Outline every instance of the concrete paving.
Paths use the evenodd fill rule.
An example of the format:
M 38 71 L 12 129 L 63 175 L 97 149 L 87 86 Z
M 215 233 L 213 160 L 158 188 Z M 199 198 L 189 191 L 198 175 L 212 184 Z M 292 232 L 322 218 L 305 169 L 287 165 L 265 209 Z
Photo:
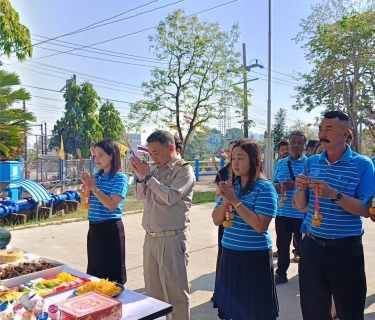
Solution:
M 209 320 L 218 319 L 216 310 L 212 308 L 211 298 L 214 283 L 217 248 L 217 228 L 212 224 L 211 214 L 214 204 L 203 204 L 205 205 L 194 206 L 191 215 L 191 240 L 189 270 L 189 274 L 191 286 L 191 320 Z M 36 254 L 49 257 L 65 263 L 75 269 L 85 272 L 87 260 L 86 253 L 86 238 L 88 227 L 88 221 L 41 227 L 36 228 L 12 231 L 12 238 L 11 245 Z M 142 271 L 142 248 L 144 236 L 144 232 L 141 226 L 142 213 L 124 216 L 124 221 L 126 232 L 126 262 L 128 273 L 128 281 L 125 287 L 138 292 L 143 292 L 144 286 Z M 289 283 L 277 286 L 280 308 L 280 320 L 302 320 L 299 304 L 299 298 L 297 264 L 292 262 L 288 273 Z M 375 266 L 375 224 L 366 218 L 364 241 L 368 288 L 365 315 L 366 320 L 375 320 Z M 274 222 L 271 222 L 270 230 L 275 244 L 275 233 Z

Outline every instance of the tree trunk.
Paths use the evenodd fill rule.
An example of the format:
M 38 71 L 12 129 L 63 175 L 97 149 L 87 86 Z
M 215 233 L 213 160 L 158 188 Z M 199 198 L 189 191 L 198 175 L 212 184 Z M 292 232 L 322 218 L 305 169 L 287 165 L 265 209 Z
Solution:
M 350 127 L 353 133 L 352 148 L 355 152 L 358 152 L 359 148 L 358 130 L 357 111 L 357 86 L 359 82 L 359 63 L 357 58 L 355 58 L 354 63 L 354 76 L 352 84 L 352 93 L 351 98 L 352 112 L 352 116 L 350 119 Z

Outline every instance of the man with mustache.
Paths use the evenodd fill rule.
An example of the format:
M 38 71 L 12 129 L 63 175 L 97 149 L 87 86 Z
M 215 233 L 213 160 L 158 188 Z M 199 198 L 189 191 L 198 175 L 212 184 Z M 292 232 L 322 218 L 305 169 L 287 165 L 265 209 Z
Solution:
M 325 113 L 319 127 L 319 139 L 325 149 L 322 154 L 310 157 L 307 161 L 309 176 L 300 174 L 296 179 L 296 191 L 294 197 L 296 206 L 302 211 L 308 209 L 306 220 L 307 231 L 301 246 L 301 257 L 299 267 L 299 276 L 301 307 L 304 320 L 331 320 L 331 294 L 336 304 L 337 316 L 340 320 L 363 320 L 366 295 L 366 279 L 364 267 L 364 256 L 362 242 L 363 227 L 362 222 L 362 217 L 369 217 L 368 209 L 363 201 L 370 190 L 375 191 L 375 173 L 374 166 L 370 159 L 351 150 L 346 141 L 349 134 L 349 117 L 341 111 L 331 111 Z
M 289 149 L 291 154 L 287 157 L 279 161 L 275 169 L 274 174 L 272 179 L 277 192 L 280 196 L 280 200 L 275 221 L 277 238 L 276 244 L 278 251 L 278 267 L 276 271 L 275 280 L 276 285 L 288 282 L 287 273 L 290 263 L 290 245 L 294 234 L 296 245 L 295 256 L 299 256 L 299 252 L 301 241 L 301 234 L 300 229 L 304 217 L 304 213 L 297 210 L 292 207 L 293 192 L 295 183 L 294 181 L 299 172 L 303 172 L 304 164 L 307 158 L 302 154 L 306 144 L 306 137 L 304 133 L 300 131 L 294 131 L 290 134 L 289 143 Z M 284 189 L 288 199 L 281 200 L 284 195 Z

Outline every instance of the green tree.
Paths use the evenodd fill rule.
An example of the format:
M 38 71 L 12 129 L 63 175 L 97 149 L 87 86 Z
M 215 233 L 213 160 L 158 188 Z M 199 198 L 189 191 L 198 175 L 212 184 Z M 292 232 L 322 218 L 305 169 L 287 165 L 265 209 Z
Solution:
M 101 107 L 99 111 L 99 122 L 103 129 L 103 138 L 110 138 L 116 140 L 116 141 L 121 140 L 121 133 L 125 131 L 124 125 L 121 119 L 120 113 L 114 106 L 112 102 L 106 101 Z
M 236 128 L 231 128 L 227 130 L 224 139 L 225 139 L 224 143 L 224 147 L 227 148 L 228 143 L 232 140 L 238 140 L 244 137 L 244 134 L 242 129 Z
M 300 131 L 304 132 L 306 136 L 308 141 L 311 140 L 319 140 L 318 137 L 317 132 L 317 128 L 314 128 L 311 123 L 306 124 L 304 121 L 297 119 L 296 123 L 293 126 L 289 127 L 289 131 L 285 133 L 286 138 L 288 138 L 291 132 L 294 131 Z
M 277 146 L 277 145 L 281 140 L 286 139 L 287 139 L 286 120 L 287 110 L 282 108 L 280 108 L 274 118 L 275 123 L 273 124 L 274 140 L 274 145 Z
M 310 17 L 301 24 L 304 31 L 297 36 L 297 41 L 308 39 L 307 43 L 303 46 L 306 51 L 305 57 L 313 66 L 312 72 L 298 75 L 298 80 L 304 80 L 304 85 L 296 87 L 298 93 L 296 97 L 296 103 L 293 108 L 298 109 L 305 108 L 309 112 L 317 107 L 322 107 L 326 110 L 342 110 L 349 114 L 350 126 L 353 133 L 353 141 L 352 148 L 357 151 L 359 146 L 358 137 L 358 115 L 364 111 L 370 114 L 375 101 L 374 96 L 375 85 L 373 71 L 375 64 L 375 12 L 369 11 L 361 13 L 349 10 L 355 8 L 344 1 L 340 4 L 336 1 L 330 1 L 326 0 L 325 3 L 334 2 L 334 5 L 326 7 L 328 13 L 337 9 L 335 22 L 328 23 L 323 17 L 327 15 L 322 13 L 323 7 L 315 7 Z
M 22 109 L 20 104 L 18 108 L 14 106 L 15 103 L 30 99 L 29 93 L 24 88 L 16 89 L 12 88 L 21 84 L 18 75 L 14 73 L 0 70 L 0 160 L 13 160 L 21 156 L 24 143 L 24 135 L 28 132 L 30 128 L 28 123 L 36 120 L 33 114 Z
M 233 86 L 226 85 L 233 82 L 234 73 L 228 73 L 227 70 L 236 70 L 240 64 L 240 54 L 235 51 L 235 46 L 240 37 L 237 24 L 228 32 L 221 31 L 219 24 L 199 21 L 196 16 L 187 17 L 183 10 L 178 10 L 168 15 L 167 19 L 159 24 L 156 35 L 150 37 L 151 49 L 163 65 L 151 71 L 152 80 L 142 84 L 146 99 L 139 101 L 131 106 L 129 118 L 130 128 L 139 130 L 141 126 L 150 123 L 156 124 L 160 123 L 169 128 L 171 120 L 175 124 L 178 136 L 183 142 L 185 150 L 197 126 L 201 126 L 213 119 L 221 119 L 226 103 L 231 97 L 239 94 L 240 90 L 234 90 Z M 188 123 L 183 121 L 183 113 L 192 117 L 192 121 Z
M 50 142 L 50 150 L 54 147 L 60 148 L 60 138 L 62 135 L 64 142 L 65 153 L 75 154 L 77 148 L 81 149 L 83 156 L 87 159 L 90 155 L 90 145 L 91 141 L 99 141 L 103 139 L 103 129 L 99 121 L 98 108 L 100 99 L 97 93 L 89 82 L 85 82 L 80 85 L 76 84 L 74 79 L 72 78 L 67 86 L 67 90 L 64 96 L 66 102 L 64 115 L 61 119 L 57 121 L 52 131 L 53 137 Z
M 31 57 L 33 49 L 30 37 L 30 32 L 28 28 L 20 23 L 20 18 L 17 12 L 13 8 L 8 0 L 0 0 L 0 46 L 1 54 L 6 54 L 9 58 L 13 52 L 20 61 L 24 60 L 28 57 Z

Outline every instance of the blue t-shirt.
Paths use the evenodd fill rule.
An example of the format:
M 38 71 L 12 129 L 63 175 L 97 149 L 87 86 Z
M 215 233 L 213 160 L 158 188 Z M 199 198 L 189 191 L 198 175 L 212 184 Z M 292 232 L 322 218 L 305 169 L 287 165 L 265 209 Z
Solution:
M 372 201 L 372 200 L 375 196 L 375 184 L 372 189 L 370 188 L 369 188 L 365 198 L 362 204 L 365 207 L 367 207 L 368 202 Z M 372 158 L 371 159 L 372 163 L 373 161 L 374 167 L 375 165 L 375 157 L 374 157 Z
M 291 174 L 288 167 L 288 162 L 290 162 L 294 176 L 297 177 L 299 174 L 304 172 L 304 164 L 307 160 L 307 158 L 304 154 L 302 157 L 295 161 L 291 160 L 290 154 L 288 157 L 283 159 L 278 162 L 274 172 L 272 180 L 277 183 L 283 183 L 288 180 L 292 180 Z M 304 219 L 304 213 L 293 208 L 292 206 L 293 190 L 286 190 L 286 194 L 288 198 L 287 200 L 283 200 L 285 206 L 279 206 L 277 210 L 277 215 L 280 216 Z
M 111 211 L 106 207 L 91 193 L 90 208 L 88 212 L 88 220 L 91 222 L 98 222 L 105 221 L 111 219 L 122 219 L 122 211 L 126 194 L 129 187 L 128 178 L 123 172 L 119 172 L 110 180 L 110 173 L 105 174 L 104 176 L 100 177 L 99 172 L 95 173 L 96 185 L 101 191 L 107 195 L 114 194 L 121 196 L 123 199 L 115 210 Z
M 256 231 L 243 220 L 233 207 L 233 213 L 235 213 L 235 217 L 232 221 L 233 225 L 229 228 L 224 228 L 224 233 L 222 241 L 222 246 L 229 249 L 241 251 L 268 250 L 272 248 L 272 241 L 268 231 L 268 229 L 260 234 Z M 271 182 L 259 179 L 258 179 L 251 190 L 246 195 L 240 195 L 240 178 L 237 178 L 233 185 L 237 196 L 242 203 L 257 214 L 261 214 L 273 218 L 276 216 L 277 204 L 277 194 Z M 216 208 L 220 206 L 224 198 L 220 197 L 216 206 Z
M 375 185 L 375 175 L 374 166 L 370 159 L 353 151 L 347 145 L 347 150 L 341 159 L 331 164 L 327 158 L 327 151 L 325 150 L 322 154 L 311 156 L 307 161 L 307 166 L 312 180 L 320 180 L 324 181 L 331 187 L 348 196 L 363 200 L 368 196 L 370 190 L 374 193 Z M 315 236 L 327 239 L 333 239 L 363 235 L 362 217 L 352 214 L 344 209 L 337 203 L 328 198 L 319 197 L 319 201 L 320 213 L 324 216 L 319 227 L 312 226 L 312 217 L 314 213 L 315 195 L 309 187 L 307 194 L 309 200 L 308 211 L 305 221 L 306 225 L 308 231 Z

